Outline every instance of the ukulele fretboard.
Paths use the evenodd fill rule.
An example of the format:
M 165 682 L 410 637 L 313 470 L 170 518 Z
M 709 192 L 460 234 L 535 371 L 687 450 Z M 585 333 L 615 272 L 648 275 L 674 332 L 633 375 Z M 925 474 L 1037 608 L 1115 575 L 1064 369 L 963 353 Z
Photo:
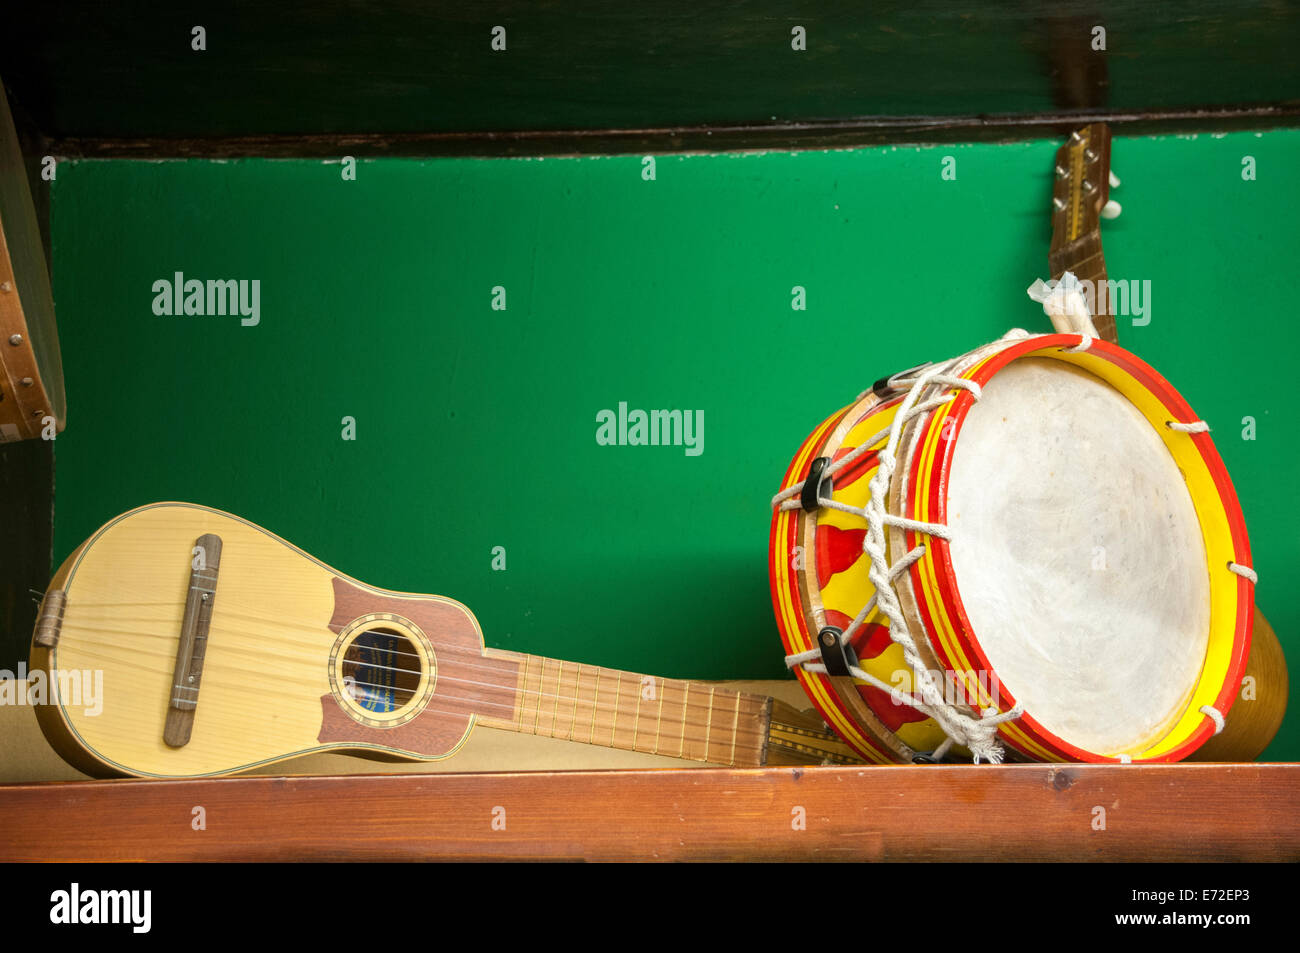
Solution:
M 559 660 L 490 649 L 487 656 L 503 666 L 503 674 L 513 674 L 515 697 L 513 717 L 479 716 L 480 725 L 603 746 L 731 766 L 757 766 L 763 764 L 767 740 L 770 700 L 764 696 L 738 692 L 698 682 L 660 678 Z

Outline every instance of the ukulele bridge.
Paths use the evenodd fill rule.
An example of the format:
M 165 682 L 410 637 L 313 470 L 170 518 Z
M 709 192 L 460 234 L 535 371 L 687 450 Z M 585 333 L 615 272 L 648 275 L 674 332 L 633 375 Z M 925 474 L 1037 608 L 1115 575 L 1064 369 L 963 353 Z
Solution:
M 192 564 L 169 703 L 164 725 L 163 740 L 170 747 L 183 747 L 190 739 L 197 705 L 215 595 L 223 540 L 214 534 L 205 534 L 197 539 L 192 554 Z

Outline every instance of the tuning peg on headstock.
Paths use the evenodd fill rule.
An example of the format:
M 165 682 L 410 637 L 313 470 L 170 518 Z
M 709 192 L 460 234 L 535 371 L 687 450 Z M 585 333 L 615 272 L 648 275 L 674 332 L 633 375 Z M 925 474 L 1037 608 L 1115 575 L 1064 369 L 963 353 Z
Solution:
M 1121 204 L 1111 198 L 1103 206 L 1100 212 L 1101 217 L 1108 220 L 1117 218 L 1121 214 L 1122 208 Z M 1109 188 L 1113 189 L 1120 186 L 1121 182 L 1119 178 L 1113 171 L 1108 171 L 1108 178 Z

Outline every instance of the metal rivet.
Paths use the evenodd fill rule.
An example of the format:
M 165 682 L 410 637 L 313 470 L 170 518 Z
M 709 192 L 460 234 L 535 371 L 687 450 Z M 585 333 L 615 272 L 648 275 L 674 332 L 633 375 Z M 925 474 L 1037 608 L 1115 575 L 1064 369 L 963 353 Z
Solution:
M 20 383 L 25 387 L 29 387 L 33 386 L 34 382 L 32 378 L 27 377 L 22 379 Z
M 1055 166 L 1055 173 L 1058 178 L 1065 178 L 1070 174 L 1067 168 L 1059 164 Z
M 1056 197 L 1053 201 L 1054 208 L 1058 211 L 1061 211 L 1065 209 L 1067 203 L 1061 197 Z
M 0 291 L 7 293 L 12 290 L 12 283 L 6 281 L 0 284 Z
M 1086 148 L 1084 151 L 1084 157 L 1089 162 L 1095 161 L 1099 155 L 1095 151 L 1090 148 Z
M 16 347 L 21 345 L 24 342 L 21 334 L 16 333 L 10 336 L 9 341 L 11 345 Z

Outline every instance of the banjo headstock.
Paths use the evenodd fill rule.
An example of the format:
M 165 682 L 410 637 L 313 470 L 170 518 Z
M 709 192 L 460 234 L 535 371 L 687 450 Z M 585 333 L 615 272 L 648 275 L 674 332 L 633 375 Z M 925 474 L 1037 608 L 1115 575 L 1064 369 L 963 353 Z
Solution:
M 1105 123 L 1094 123 L 1071 132 L 1067 142 L 1056 152 L 1052 205 L 1052 236 L 1049 254 L 1051 277 L 1057 281 L 1068 270 L 1083 282 L 1091 282 L 1093 287 L 1107 279 L 1100 235 L 1100 223 L 1103 218 L 1115 218 L 1119 213 L 1119 205 L 1110 199 L 1110 187 L 1119 184 L 1110 171 L 1111 134 Z M 1102 337 L 1113 343 L 1117 338 L 1113 314 L 1094 315 L 1094 323 Z

